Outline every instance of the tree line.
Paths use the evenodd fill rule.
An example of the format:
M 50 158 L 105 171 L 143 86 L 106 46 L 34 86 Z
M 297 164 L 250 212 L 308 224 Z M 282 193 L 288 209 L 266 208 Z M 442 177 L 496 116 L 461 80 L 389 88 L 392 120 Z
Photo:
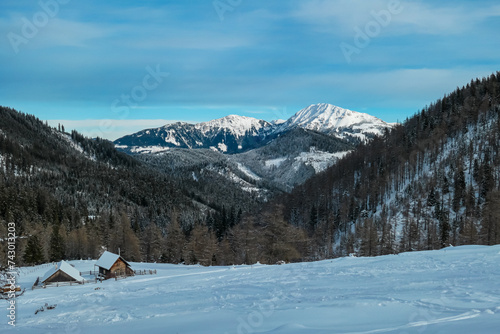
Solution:
M 306 261 L 354 254 L 370 256 L 416 250 L 437 249 L 451 245 L 500 243 L 500 92 L 500 72 L 486 78 L 474 80 L 424 108 L 414 116 L 378 137 L 360 145 L 335 165 L 298 186 L 291 193 L 267 202 L 226 187 L 226 183 L 197 181 L 200 172 L 195 153 L 192 160 L 179 161 L 152 157 L 139 159 L 116 151 L 111 143 L 101 139 L 90 140 L 75 132 L 65 133 L 62 128 L 52 128 L 32 116 L 7 108 L 0 108 L 0 236 L 6 235 L 6 224 L 15 221 L 20 264 L 32 264 L 63 259 L 97 258 L 103 250 L 120 251 L 128 260 L 211 265 L 288 261 Z M 215 155 L 201 163 L 226 169 Z M 0 262 L 6 261 L 5 247 L 0 248 Z M 190 166 L 188 172 L 182 172 L 182 163 Z
M 318 259 L 327 256 L 342 256 L 352 253 L 369 256 L 415 250 L 438 249 L 449 245 L 474 244 L 495 244 L 500 242 L 499 186 L 500 174 L 500 160 L 498 149 L 500 142 L 500 72 L 483 79 L 477 79 L 436 101 L 380 137 L 360 146 L 331 168 L 295 189 L 292 194 L 281 201 L 285 207 L 285 218 L 290 224 L 304 228 L 317 245 Z

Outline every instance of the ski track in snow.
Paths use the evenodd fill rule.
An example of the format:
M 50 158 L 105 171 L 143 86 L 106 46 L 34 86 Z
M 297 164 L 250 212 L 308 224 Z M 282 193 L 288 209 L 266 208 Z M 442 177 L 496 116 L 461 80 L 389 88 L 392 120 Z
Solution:
M 251 266 L 209 267 L 162 264 L 132 263 L 134 269 L 157 269 L 157 275 L 138 276 L 116 281 L 33 290 L 29 289 L 37 276 L 42 276 L 51 266 L 23 267 L 18 282 L 28 290 L 16 300 L 16 328 L 7 324 L 6 301 L 0 313 L 0 333 L 117 333 L 124 334 L 141 332 L 154 333 L 187 333 L 222 334 L 259 333 L 263 334 L 392 333 L 497 333 L 500 323 L 500 246 L 462 246 L 435 251 L 417 252 L 371 258 L 350 257 L 324 261 L 271 266 L 258 264 Z M 95 261 L 69 261 L 80 271 L 93 270 Z M 57 304 L 55 309 L 33 314 L 46 303 L 50 305 Z

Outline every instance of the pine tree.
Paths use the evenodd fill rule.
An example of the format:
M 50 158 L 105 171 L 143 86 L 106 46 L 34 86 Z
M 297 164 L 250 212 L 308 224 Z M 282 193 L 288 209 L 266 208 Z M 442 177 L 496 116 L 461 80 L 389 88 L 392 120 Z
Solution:
M 490 153 L 486 152 L 486 157 L 484 162 L 482 166 L 482 178 L 480 186 L 480 194 L 482 198 L 486 198 L 488 192 L 492 190 L 494 186 L 494 181 L 492 171 L 492 169 L 489 162 L 489 154 Z
M 454 187 L 453 208 L 456 213 L 460 208 L 462 204 L 465 197 L 465 193 L 466 187 L 464 170 L 463 170 L 461 161 L 460 163 L 459 161 L 458 166 L 458 167 L 455 172 L 454 181 Z
M 494 245 L 500 242 L 500 192 L 494 191 L 489 193 L 486 199 L 486 204 L 483 210 L 481 225 L 481 236 L 483 244 L 490 245 Z
M 361 236 L 360 253 L 361 256 L 374 256 L 378 255 L 378 250 L 377 252 L 379 242 L 378 241 L 378 234 L 376 226 L 371 218 L 366 218 L 368 219 L 364 219 L 362 226 L 361 224 L 360 238 Z
M 311 208 L 310 215 L 309 223 L 308 225 L 308 229 L 310 233 L 313 233 L 318 223 L 318 210 L 317 210 L 315 205 L 314 204 Z
M 23 258 L 24 262 L 29 265 L 35 265 L 43 263 L 45 260 L 41 246 L 37 236 L 35 235 L 31 235 L 33 236 L 28 237 L 28 239 Z
M 444 211 L 442 207 L 439 208 L 440 214 L 439 223 L 440 239 L 441 247 L 447 247 L 448 245 L 449 239 L 450 225 L 448 220 L 448 216 Z
M 431 207 L 433 207 L 435 206 L 437 202 L 435 193 L 434 188 L 431 188 L 431 189 L 428 196 L 427 201 L 427 205 Z
M 138 237 L 134 233 L 131 227 L 130 221 L 126 213 L 122 212 L 119 216 L 119 219 L 113 224 L 114 226 L 113 230 L 111 230 L 110 251 L 115 252 L 120 251 L 120 254 L 126 259 L 130 261 L 138 261 L 142 260 L 140 248 L 140 242 Z
M 53 262 L 57 262 L 63 259 L 64 259 L 65 253 L 65 246 L 64 241 L 60 233 L 60 227 L 58 224 L 54 224 L 52 228 L 52 232 L 50 240 L 49 257 L 49 261 Z
M 164 251 L 162 257 L 162 262 L 173 263 L 175 264 L 183 262 L 183 250 L 185 243 L 185 236 L 180 226 L 177 218 L 177 214 L 174 212 L 172 215 L 171 222 L 167 228 L 166 235 L 164 239 Z
M 163 252 L 162 245 L 162 239 L 163 239 L 161 231 L 155 223 L 150 223 L 145 229 L 142 235 L 142 248 L 144 256 L 144 260 L 147 262 L 154 262 L 159 261 L 161 256 Z

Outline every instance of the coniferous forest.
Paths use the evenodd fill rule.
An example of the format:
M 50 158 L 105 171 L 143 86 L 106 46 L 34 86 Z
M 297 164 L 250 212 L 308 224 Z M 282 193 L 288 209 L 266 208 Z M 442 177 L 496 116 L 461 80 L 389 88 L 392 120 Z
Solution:
M 500 72 L 485 78 L 475 80 L 425 107 L 412 117 L 376 138 L 360 145 L 336 164 L 287 193 L 277 190 L 265 199 L 247 195 L 238 188 L 229 188 L 225 182 L 189 182 L 169 168 L 160 168 L 157 161 L 136 158 L 117 151 L 111 142 L 100 139 L 89 139 L 74 131 L 67 133 L 63 125 L 53 128 L 33 116 L 5 107 L 0 108 L 0 236 L 7 235 L 7 222 L 16 224 L 18 263 L 27 265 L 66 259 L 97 258 L 103 250 L 119 251 L 128 260 L 211 265 L 288 261 L 306 261 L 350 255 L 371 256 L 418 250 L 437 249 L 450 245 L 477 244 L 492 245 L 500 242 Z M 6 262 L 6 247 L 0 247 L 0 262 Z M 209 164 L 221 164 L 215 156 Z

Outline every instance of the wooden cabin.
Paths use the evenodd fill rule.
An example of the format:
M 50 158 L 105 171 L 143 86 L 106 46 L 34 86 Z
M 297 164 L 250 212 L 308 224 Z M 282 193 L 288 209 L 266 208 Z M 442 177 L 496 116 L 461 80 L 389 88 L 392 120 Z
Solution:
M 99 267 L 99 276 L 107 279 L 115 277 L 126 276 L 134 276 L 134 272 L 131 267 L 129 263 L 120 256 L 120 255 L 105 251 L 101 256 L 95 265 Z
M 45 274 L 41 280 L 42 284 L 69 283 L 83 283 L 84 281 L 83 277 L 82 277 L 80 272 L 74 267 L 70 264 L 64 261 L 61 261 L 45 273 Z

